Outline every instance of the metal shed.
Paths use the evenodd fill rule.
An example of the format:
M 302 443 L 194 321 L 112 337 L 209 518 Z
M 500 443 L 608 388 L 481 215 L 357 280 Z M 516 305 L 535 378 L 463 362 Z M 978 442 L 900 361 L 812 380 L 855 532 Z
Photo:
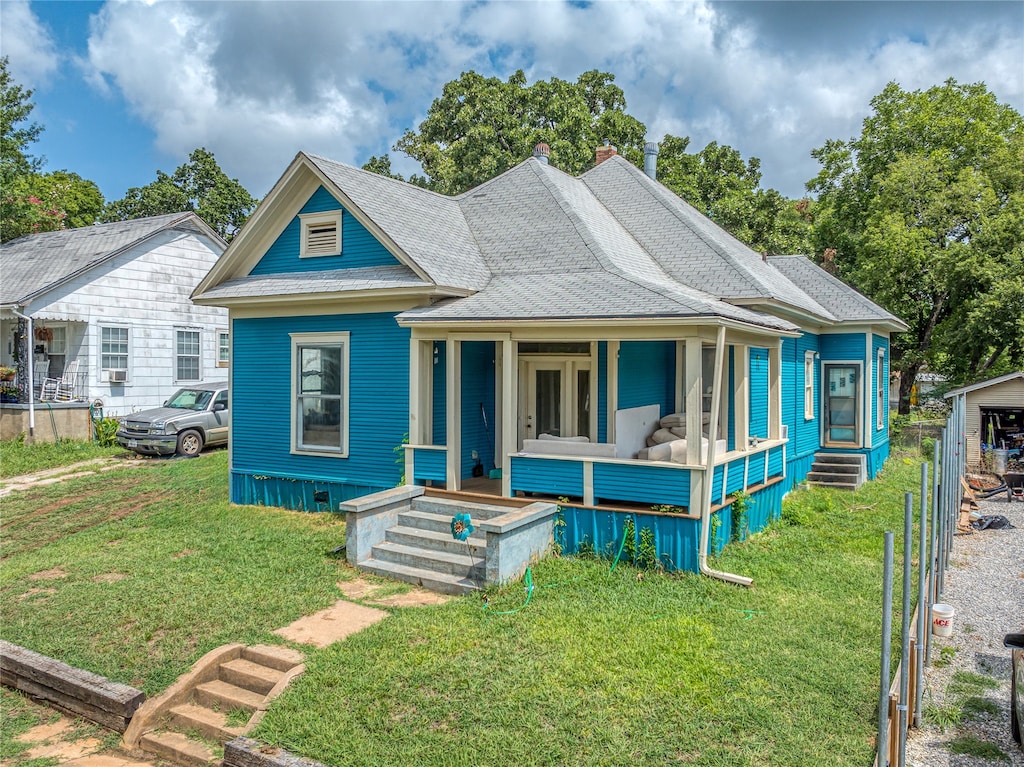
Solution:
M 1024 372 L 1019 371 L 950 391 L 945 396 L 954 406 L 963 405 L 966 458 L 968 466 L 980 467 L 982 463 L 983 450 L 1004 451 L 1002 458 L 1024 454 Z

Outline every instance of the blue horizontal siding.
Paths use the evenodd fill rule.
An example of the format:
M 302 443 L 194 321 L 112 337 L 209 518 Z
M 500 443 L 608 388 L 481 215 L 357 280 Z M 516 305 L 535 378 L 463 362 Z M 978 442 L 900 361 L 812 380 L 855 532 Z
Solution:
M 461 361 L 462 378 L 461 387 L 461 456 L 462 478 L 471 477 L 474 464 L 472 453 L 475 449 L 485 473 L 495 466 L 493 427 L 495 420 L 495 343 L 489 342 L 463 342 Z
M 725 478 L 725 465 L 720 465 L 715 467 L 713 472 L 712 491 L 711 497 L 713 504 L 722 497 L 722 489 Z
M 764 480 L 764 473 L 766 456 L 764 452 L 760 452 L 749 455 L 748 472 L 748 485 L 755 485 L 762 484 Z
M 447 452 L 443 450 L 414 449 L 414 474 L 413 481 L 424 481 L 429 480 L 442 482 L 446 480 L 446 470 Z
M 885 462 L 889 456 L 890 450 L 890 446 L 888 440 L 880 445 L 875 445 L 868 455 L 867 462 L 868 479 L 874 479 L 878 473 L 883 467 Z
M 398 261 L 324 188 L 320 187 L 303 206 L 299 213 L 312 213 L 342 210 L 342 255 L 307 258 L 299 258 L 301 227 L 299 216 L 294 217 L 250 273 L 255 274 L 272 274 L 397 265 Z
M 583 497 L 583 465 L 580 461 L 534 458 L 517 456 L 512 458 L 512 490 L 562 496 Z
M 608 425 L 608 346 L 607 341 L 600 341 L 598 345 L 598 362 L 597 381 L 598 385 L 597 402 L 598 409 L 597 416 L 597 425 L 598 433 L 596 442 L 607 443 Z
M 638 464 L 624 464 L 594 463 L 593 468 L 594 495 L 597 502 L 627 501 L 663 505 L 689 507 L 690 473 L 688 469 Z
M 675 396 L 675 341 L 629 341 L 620 343 L 618 366 L 618 408 L 623 409 L 655 404 L 659 405 L 662 417 L 673 411 Z
M 783 384 L 782 423 L 788 426 L 789 447 L 787 452 L 793 457 L 810 455 L 820 448 L 820 420 L 821 398 L 820 361 L 815 358 L 813 368 L 813 396 L 814 418 L 805 419 L 804 396 L 804 361 L 806 352 L 820 352 L 818 335 L 805 333 L 797 339 L 784 339 L 782 347 L 782 368 Z
M 819 339 L 821 357 L 823 361 L 864 361 L 866 342 L 864 333 L 840 333 L 838 334 L 822 334 Z
M 779 476 L 783 473 L 784 467 L 783 458 L 784 451 L 782 446 L 770 448 L 768 462 L 768 473 L 769 477 Z
M 742 490 L 745 486 L 744 477 L 746 457 L 729 462 L 726 489 L 726 493 L 730 495 Z
M 402 470 L 395 460 L 394 447 L 401 445 L 408 430 L 408 365 L 409 331 L 398 326 L 391 314 L 379 314 L 239 319 L 233 320 L 232 389 L 232 468 L 240 473 L 282 477 L 310 477 L 344 485 L 386 488 L 398 485 Z M 291 455 L 291 333 L 349 331 L 349 457 Z
M 764 439 L 768 439 L 769 387 L 768 349 L 752 347 L 749 351 L 749 436 Z
M 432 444 L 440 446 L 447 444 L 447 388 L 446 383 L 447 369 L 446 365 L 447 345 L 441 341 L 433 341 L 434 352 L 433 373 L 432 432 Z

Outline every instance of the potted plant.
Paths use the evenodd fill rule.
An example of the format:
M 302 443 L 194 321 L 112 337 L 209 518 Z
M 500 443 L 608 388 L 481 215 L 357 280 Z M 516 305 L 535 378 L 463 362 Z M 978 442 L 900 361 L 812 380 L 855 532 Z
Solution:
M 0 381 L 13 381 L 16 375 L 16 369 L 12 367 L 6 366 L 0 366 Z
M 0 384 L 0 403 L 18 403 L 18 389 L 14 386 L 7 384 Z

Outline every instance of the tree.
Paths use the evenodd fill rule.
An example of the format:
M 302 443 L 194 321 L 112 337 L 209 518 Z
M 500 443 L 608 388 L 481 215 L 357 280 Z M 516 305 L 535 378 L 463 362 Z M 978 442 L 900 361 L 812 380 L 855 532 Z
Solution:
M 894 338 L 894 359 L 901 374 L 901 413 L 909 408 L 909 391 L 922 365 L 947 374 L 955 383 L 967 383 L 1002 372 L 1024 361 L 1024 144 L 1024 119 L 1008 105 L 1000 104 L 984 84 L 962 85 L 951 79 L 926 91 L 907 92 L 892 82 L 871 102 L 873 112 L 864 122 L 861 135 L 846 141 L 830 141 L 812 152 L 823 168 L 807 187 L 819 193 L 815 235 L 817 252 L 833 254 L 835 269 L 910 325 L 909 331 Z
M 230 240 L 245 222 L 258 202 L 236 179 L 229 179 L 216 162 L 213 153 L 203 148 L 196 148 L 189 156 L 188 162 L 178 167 L 172 176 L 158 170 L 156 180 L 145 186 L 129 188 L 124 198 L 108 203 L 101 214 L 102 221 L 117 221 L 185 211 L 194 211 L 225 239 Z
M 23 222 L 34 215 L 33 204 L 28 201 L 21 182 L 41 166 L 43 160 L 31 156 L 27 152 L 31 144 L 37 141 L 43 129 L 38 123 L 28 121 L 35 105 L 30 100 L 34 91 L 24 89 L 12 80 L 8 66 L 8 56 L 0 57 L 0 239 L 5 242 L 23 233 Z

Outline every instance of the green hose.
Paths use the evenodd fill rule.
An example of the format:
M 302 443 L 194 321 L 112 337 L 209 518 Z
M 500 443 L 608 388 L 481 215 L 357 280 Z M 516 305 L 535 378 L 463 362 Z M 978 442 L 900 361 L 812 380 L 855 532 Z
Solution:
M 520 607 L 511 610 L 503 611 L 497 611 L 489 612 L 490 615 L 508 615 L 516 613 L 526 608 L 530 602 L 534 590 L 534 586 L 531 569 L 528 567 L 525 572 L 524 581 L 527 593 L 526 599 Z M 483 608 L 487 612 L 489 605 L 486 599 Z
M 622 541 L 619 548 L 618 552 L 610 568 L 609 572 L 613 572 L 615 569 L 620 559 L 621 555 L 623 551 L 626 540 L 626 535 L 625 524 L 624 529 Z M 635 531 L 635 521 L 631 516 L 629 520 L 633 520 L 633 528 Z

